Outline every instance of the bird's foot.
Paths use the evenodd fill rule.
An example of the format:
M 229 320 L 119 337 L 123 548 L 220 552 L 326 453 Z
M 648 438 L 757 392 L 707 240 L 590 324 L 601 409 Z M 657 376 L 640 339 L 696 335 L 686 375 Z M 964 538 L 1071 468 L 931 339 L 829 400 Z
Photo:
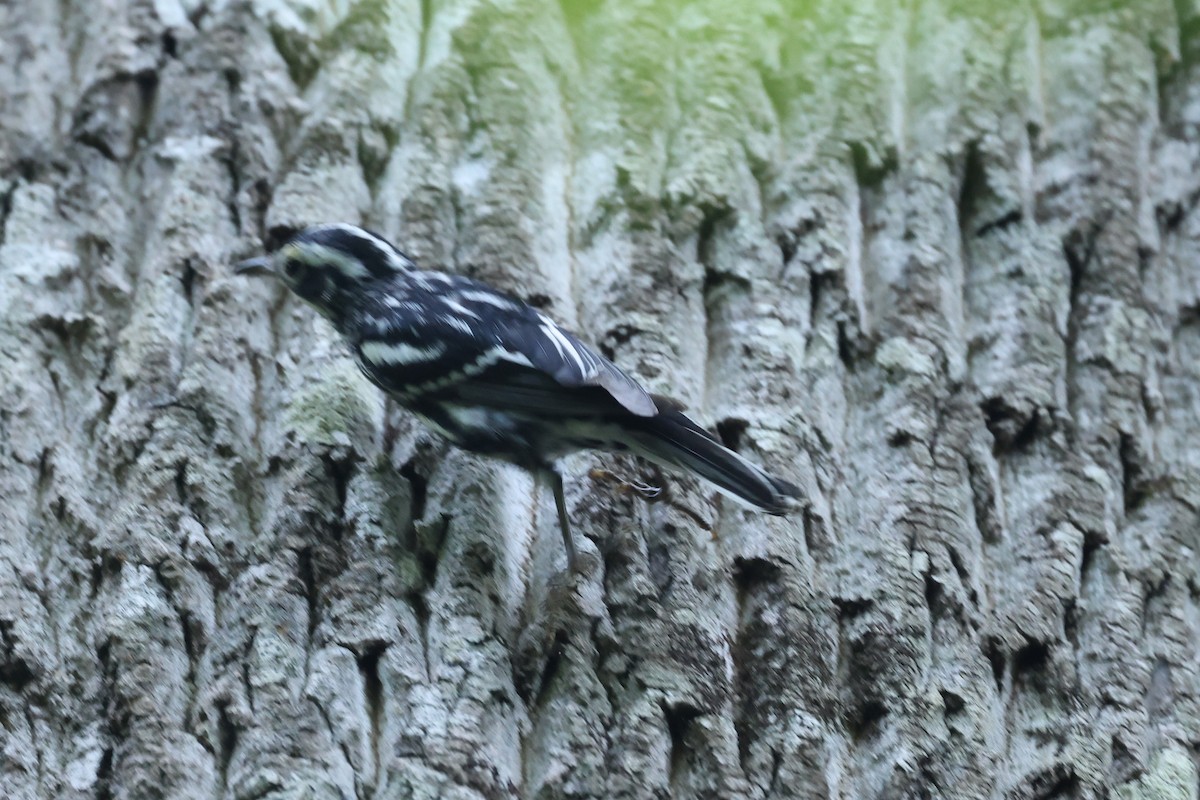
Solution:
M 601 468 L 593 468 L 589 474 L 592 479 L 598 481 L 603 481 L 615 484 L 620 492 L 632 492 L 649 502 L 653 502 L 661 498 L 663 491 L 662 487 L 650 485 L 643 482 L 627 478 L 623 478 L 610 470 Z

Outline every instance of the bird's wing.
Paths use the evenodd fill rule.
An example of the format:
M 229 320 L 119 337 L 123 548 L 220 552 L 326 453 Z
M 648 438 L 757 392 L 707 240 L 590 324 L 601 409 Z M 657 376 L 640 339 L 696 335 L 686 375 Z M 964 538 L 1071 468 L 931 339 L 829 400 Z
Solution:
M 572 402 L 607 402 L 604 393 L 634 415 L 649 417 L 658 413 L 654 400 L 633 378 L 536 309 L 478 283 L 433 273 L 418 273 L 414 286 L 401 297 L 395 296 L 384 302 L 387 310 L 380 324 L 364 326 L 366 333 L 355 345 L 368 377 L 403 400 L 435 392 L 453 395 L 471 404 L 509 406 L 554 414 L 580 410 L 563 408 L 563 388 L 596 387 L 604 392 L 572 394 Z

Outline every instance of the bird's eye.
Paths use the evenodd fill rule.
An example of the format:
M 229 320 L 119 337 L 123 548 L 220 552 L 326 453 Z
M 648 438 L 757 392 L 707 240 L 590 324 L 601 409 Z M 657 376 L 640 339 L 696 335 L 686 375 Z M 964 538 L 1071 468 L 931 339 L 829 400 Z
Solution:
M 302 266 L 301 262 L 296 259 L 288 259 L 284 265 L 284 273 L 289 278 L 294 278 L 301 272 Z

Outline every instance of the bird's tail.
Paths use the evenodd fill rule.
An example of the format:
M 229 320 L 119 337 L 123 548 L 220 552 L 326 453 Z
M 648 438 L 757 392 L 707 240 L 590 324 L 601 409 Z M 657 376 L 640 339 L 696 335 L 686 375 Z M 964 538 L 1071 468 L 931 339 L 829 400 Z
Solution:
M 654 417 L 639 417 L 626 427 L 626 442 L 632 451 L 653 462 L 695 473 L 730 494 L 768 513 L 782 515 L 798 508 L 801 494 L 797 486 L 768 474 L 762 469 L 721 444 L 678 409 L 676 404 L 656 396 L 655 400 L 661 410 Z

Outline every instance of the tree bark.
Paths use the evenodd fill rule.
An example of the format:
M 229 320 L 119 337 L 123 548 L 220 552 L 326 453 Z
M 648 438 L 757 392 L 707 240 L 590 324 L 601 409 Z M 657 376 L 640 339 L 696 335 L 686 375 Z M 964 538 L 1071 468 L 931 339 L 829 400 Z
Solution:
M 4 798 L 1198 798 L 1200 727 L 1200 8 L 1189 2 L 900 2 L 429 0 L 212 0 L 9 1 L 0 7 L 0 792 Z M 568 501 L 589 569 L 567 576 L 552 503 L 522 472 L 448 448 L 360 378 L 327 324 L 276 287 L 233 276 L 229 265 L 295 225 L 360 221 L 396 240 L 423 264 L 487 280 L 543 307 L 659 392 L 677 396 L 736 448 L 804 488 L 805 512 L 778 519 L 740 510 L 694 480 L 596 454 L 567 458 Z M 597 465 L 667 483 L 667 500 L 647 505 L 588 475 Z

